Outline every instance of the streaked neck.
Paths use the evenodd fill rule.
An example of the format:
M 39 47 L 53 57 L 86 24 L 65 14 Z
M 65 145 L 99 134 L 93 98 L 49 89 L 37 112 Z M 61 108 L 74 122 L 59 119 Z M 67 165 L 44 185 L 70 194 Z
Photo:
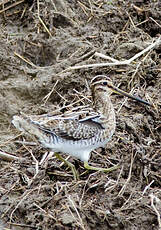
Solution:
M 100 90 L 102 91 L 96 91 L 93 95 L 94 102 L 93 104 L 95 111 L 99 113 L 101 116 L 100 120 L 101 124 L 105 129 L 110 130 L 108 129 L 115 131 L 116 121 L 115 117 L 115 113 L 114 108 L 109 96 L 108 92 L 104 91 Z

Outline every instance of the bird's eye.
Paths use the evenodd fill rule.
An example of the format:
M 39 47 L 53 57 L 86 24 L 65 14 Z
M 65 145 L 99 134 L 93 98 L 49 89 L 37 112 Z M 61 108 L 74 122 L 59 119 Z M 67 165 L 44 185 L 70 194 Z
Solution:
M 107 82 L 106 81 L 102 83 L 104 84 L 102 85 L 107 86 Z

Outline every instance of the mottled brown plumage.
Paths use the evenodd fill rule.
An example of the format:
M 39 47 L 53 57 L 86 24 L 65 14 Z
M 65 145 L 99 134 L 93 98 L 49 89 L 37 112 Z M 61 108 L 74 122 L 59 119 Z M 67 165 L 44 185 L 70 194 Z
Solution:
M 140 99 L 132 96 L 114 87 L 111 81 L 107 76 L 100 75 L 93 78 L 91 82 L 91 87 L 93 102 L 91 107 L 87 108 L 77 111 L 73 111 L 56 116 L 57 115 L 47 115 L 35 116 L 37 115 L 29 116 L 24 115 L 18 116 L 14 116 L 12 123 L 20 130 L 32 136 L 36 137 L 43 146 L 57 152 L 62 152 L 76 157 L 87 163 L 86 164 L 86 167 L 92 169 L 99 170 L 98 168 L 94 168 L 87 165 L 90 155 L 91 151 L 99 147 L 105 147 L 105 146 L 112 136 L 115 130 L 116 123 L 115 118 L 115 114 L 113 106 L 110 99 L 110 96 L 113 91 L 120 94 L 127 96 L 146 104 L 148 103 Z M 110 171 L 110 169 L 100 169 L 106 171 Z M 79 118 L 83 116 L 83 119 Z

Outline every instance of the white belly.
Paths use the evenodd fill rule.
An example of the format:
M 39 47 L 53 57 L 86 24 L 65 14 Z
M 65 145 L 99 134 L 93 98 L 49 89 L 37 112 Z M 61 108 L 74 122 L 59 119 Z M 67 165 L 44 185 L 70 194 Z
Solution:
M 101 147 L 105 147 L 105 146 L 109 140 L 110 139 L 108 139 L 103 142 L 97 142 L 89 143 L 89 140 L 78 141 L 74 141 L 68 140 L 64 141 L 63 139 L 59 139 L 59 141 L 55 143 L 53 143 L 41 142 L 44 147 L 52 149 L 52 151 L 65 153 L 75 157 L 83 161 L 88 161 L 90 157 L 90 152 L 97 148 Z

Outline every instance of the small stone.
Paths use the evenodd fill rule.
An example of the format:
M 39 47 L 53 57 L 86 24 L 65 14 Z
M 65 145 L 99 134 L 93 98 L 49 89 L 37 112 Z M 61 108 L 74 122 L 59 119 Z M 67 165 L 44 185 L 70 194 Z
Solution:
M 63 224 L 67 225 L 68 224 L 72 224 L 75 220 L 76 219 L 72 216 L 70 215 L 72 214 L 67 213 L 63 213 L 61 217 L 62 221 Z

